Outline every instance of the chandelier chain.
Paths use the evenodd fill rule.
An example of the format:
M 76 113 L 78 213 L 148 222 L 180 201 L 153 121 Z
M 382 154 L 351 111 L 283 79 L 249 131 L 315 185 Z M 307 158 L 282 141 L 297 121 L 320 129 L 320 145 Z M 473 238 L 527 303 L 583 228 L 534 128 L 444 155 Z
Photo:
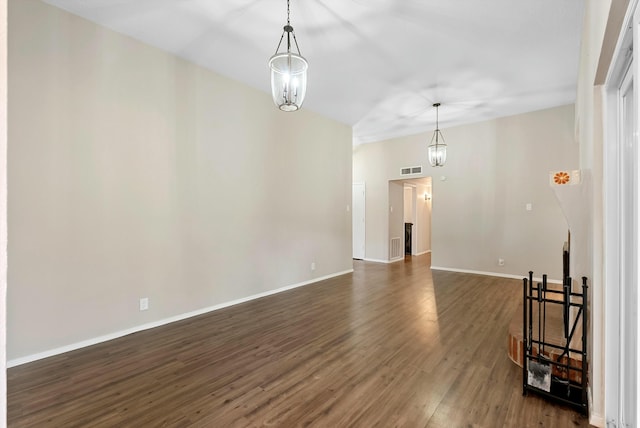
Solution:
M 290 25 L 290 2 L 291 1 L 287 0 L 287 25 Z

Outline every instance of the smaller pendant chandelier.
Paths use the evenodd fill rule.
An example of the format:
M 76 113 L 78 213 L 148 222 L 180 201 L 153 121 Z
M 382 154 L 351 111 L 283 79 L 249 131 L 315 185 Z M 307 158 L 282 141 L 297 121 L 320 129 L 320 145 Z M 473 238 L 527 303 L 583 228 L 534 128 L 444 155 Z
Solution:
M 438 116 L 438 109 L 441 103 L 436 103 L 432 106 L 436 108 L 436 128 L 432 137 L 430 145 L 428 147 L 428 158 L 431 166 L 435 167 L 440 166 L 444 166 L 446 159 L 446 151 L 447 147 L 444 142 L 444 138 L 441 133 L 439 129 Z M 442 142 L 439 141 L 441 138 Z
M 283 32 L 275 54 L 270 58 L 269 63 L 271 71 L 271 87 L 273 102 L 283 111 L 295 111 L 299 109 L 303 103 L 306 92 L 307 74 L 308 64 L 305 58 L 301 56 L 294 30 L 290 23 L 289 14 L 290 16 L 289 0 L 287 0 L 287 24 L 283 28 Z M 286 52 L 278 53 L 285 35 L 286 34 L 287 47 Z M 291 35 L 293 39 L 297 53 L 291 53 Z

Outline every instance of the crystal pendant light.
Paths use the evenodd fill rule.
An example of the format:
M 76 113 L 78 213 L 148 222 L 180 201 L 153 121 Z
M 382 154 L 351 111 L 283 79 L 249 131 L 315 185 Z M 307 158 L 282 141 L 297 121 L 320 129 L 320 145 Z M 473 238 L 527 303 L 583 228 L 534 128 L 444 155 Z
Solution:
M 428 147 L 428 158 L 431 166 L 435 167 L 440 166 L 444 166 L 446 159 L 446 151 L 447 147 L 444 142 L 444 138 L 441 133 L 439 129 L 438 110 L 440 103 L 436 103 L 432 106 L 436 108 L 436 128 L 432 137 L 430 145 Z M 442 142 L 439 142 L 441 138 Z
M 283 28 L 283 32 L 275 54 L 270 58 L 269 63 L 271 71 L 271 87 L 273 102 L 283 111 L 296 111 L 301 107 L 305 97 L 306 92 L 307 74 L 308 64 L 305 58 L 301 56 L 294 30 L 290 23 L 289 14 L 290 16 L 289 0 L 287 0 L 287 23 Z M 286 52 L 278 52 L 286 34 Z M 291 53 L 291 38 L 293 39 L 297 53 Z

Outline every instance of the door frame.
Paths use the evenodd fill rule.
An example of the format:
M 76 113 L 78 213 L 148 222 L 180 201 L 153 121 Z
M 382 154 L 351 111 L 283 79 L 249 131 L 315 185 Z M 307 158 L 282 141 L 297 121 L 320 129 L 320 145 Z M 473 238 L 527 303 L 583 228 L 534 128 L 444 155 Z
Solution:
M 403 182 L 403 198 L 407 198 L 405 192 L 407 188 L 411 188 L 411 210 L 413 222 L 412 223 L 411 246 L 411 250 L 410 255 L 413 256 L 417 254 L 417 240 L 418 232 L 420 228 L 419 221 L 417 213 L 417 184 L 410 182 Z M 406 203 L 406 201 L 403 201 L 403 210 Z M 403 219 L 405 217 L 403 211 Z
M 355 224 L 355 206 L 354 202 L 356 198 L 356 187 L 362 186 L 362 199 L 363 221 L 362 246 L 362 257 L 357 257 L 357 259 L 361 259 L 364 260 L 366 256 L 366 186 L 365 182 L 353 182 L 352 185 L 352 253 L 352 258 L 356 258 L 356 248 L 355 231 L 356 231 Z
M 627 29 L 621 34 L 605 84 L 605 130 L 603 148 L 603 227 L 604 249 L 603 255 L 604 285 L 604 311 L 605 333 L 604 337 L 605 373 L 605 418 L 607 425 L 616 427 L 623 423 L 630 423 L 632 427 L 638 425 L 638 413 L 632 416 L 633 420 L 624 420 L 626 414 L 623 388 L 629 387 L 633 390 L 635 404 L 630 407 L 640 409 L 640 381 L 638 374 L 640 367 L 640 352 L 637 336 L 635 346 L 631 352 L 635 352 L 635 367 L 631 371 L 636 373 L 630 380 L 624 364 L 625 344 L 620 340 L 621 332 L 640 330 L 640 318 L 637 314 L 626 315 L 625 298 L 629 287 L 637 287 L 639 262 L 638 258 L 637 241 L 634 260 L 623 260 L 624 252 L 622 248 L 623 239 L 629 228 L 638 230 L 638 217 L 625 223 L 623 204 L 625 197 L 622 192 L 629 180 L 635 181 L 635 211 L 639 213 L 640 196 L 637 191 L 640 187 L 637 171 L 640 164 L 637 157 L 638 133 L 640 121 L 638 119 L 638 85 L 640 55 L 638 55 L 640 44 L 640 11 L 637 7 L 637 0 L 633 0 L 629 5 L 622 29 Z M 636 148 L 635 169 L 635 177 L 623 176 L 622 159 L 625 154 L 623 121 L 621 116 L 624 112 L 620 92 L 630 79 L 633 86 L 632 98 L 634 124 L 631 133 L 635 141 Z M 623 278 L 622 271 L 626 262 L 635 265 L 635 284 L 620 284 Z M 636 293 L 635 308 L 639 307 L 638 293 Z

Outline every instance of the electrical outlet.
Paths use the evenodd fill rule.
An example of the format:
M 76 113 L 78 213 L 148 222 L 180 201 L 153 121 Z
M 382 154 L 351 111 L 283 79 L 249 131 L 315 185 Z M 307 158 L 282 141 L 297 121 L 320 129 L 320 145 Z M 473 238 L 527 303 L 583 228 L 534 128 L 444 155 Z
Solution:
M 501 258 L 499 258 L 498 261 L 498 265 L 500 266 L 504 266 L 505 264 L 505 260 Z
M 316 263 L 314 262 L 312 262 L 311 265 L 311 270 L 314 271 L 315 271 L 316 267 Z
M 149 299 L 145 297 L 146 298 L 140 298 L 139 303 L 139 310 L 141 311 L 145 311 L 149 309 Z

